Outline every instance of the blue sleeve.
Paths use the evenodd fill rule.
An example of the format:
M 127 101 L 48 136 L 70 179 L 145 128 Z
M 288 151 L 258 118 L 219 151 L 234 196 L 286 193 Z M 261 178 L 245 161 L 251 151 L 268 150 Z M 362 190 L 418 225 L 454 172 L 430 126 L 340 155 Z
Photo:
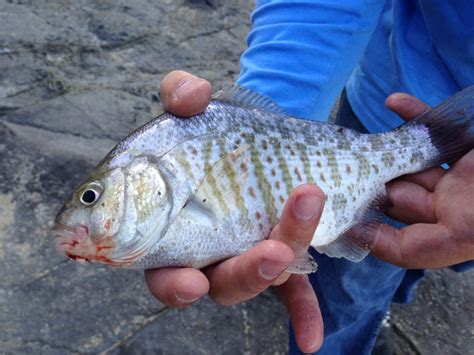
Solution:
M 252 17 L 252 30 L 248 37 L 248 48 L 241 57 L 241 71 L 238 83 L 254 91 L 270 97 L 291 115 L 315 120 L 326 121 L 336 98 L 340 93 L 348 78 L 359 59 L 380 17 L 385 1 L 340 0 L 286 1 L 266 1 L 258 1 Z

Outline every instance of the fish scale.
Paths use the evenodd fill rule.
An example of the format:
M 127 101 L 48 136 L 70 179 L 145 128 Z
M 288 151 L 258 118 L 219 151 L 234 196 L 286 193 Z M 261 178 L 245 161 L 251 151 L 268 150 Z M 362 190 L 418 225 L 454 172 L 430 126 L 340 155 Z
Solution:
M 423 132 L 418 132 L 417 138 L 404 137 L 396 139 L 382 136 L 358 135 L 353 132 L 333 126 L 316 125 L 309 128 L 306 122 L 293 120 L 286 126 L 274 123 L 281 119 L 280 115 L 259 111 L 249 112 L 229 104 L 215 103 L 210 108 L 210 112 L 221 111 L 226 115 L 230 112 L 237 111 L 233 116 L 229 115 L 231 124 L 223 122 L 222 118 L 227 116 L 209 114 L 202 117 L 207 126 L 207 135 L 199 136 L 200 130 L 193 134 L 198 137 L 192 140 L 192 146 L 203 153 L 194 157 L 193 161 L 198 165 L 192 169 L 195 181 L 201 181 L 207 173 L 211 180 L 211 191 L 221 207 L 227 212 L 231 209 L 239 215 L 253 220 L 255 224 L 242 227 L 238 224 L 234 225 L 235 234 L 249 234 L 255 237 L 254 242 L 263 239 L 275 223 L 290 192 L 303 181 L 295 172 L 305 165 L 301 155 L 296 154 L 299 144 L 304 144 L 309 158 L 308 168 L 311 176 L 323 177 L 316 182 L 326 193 L 329 202 L 323 214 L 318 230 L 313 239 L 312 245 L 316 247 L 330 243 L 351 227 L 354 219 L 383 188 L 384 183 L 375 184 L 368 178 L 370 174 L 369 155 L 374 163 L 391 167 L 394 161 L 386 156 L 393 156 L 393 152 L 375 151 L 383 146 L 385 150 L 392 151 L 401 138 L 410 145 L 424 145 Z M 249 145 L 250 154 L 247 187 L 240 192 L 230 190 L 231 196 L 224 197 L 212 173 L 212 166 L 223 157 L 243 145 Z M 349 213 L 335 202 L 334 195 L 344 196 L 346 190 L 354 178 L 357 186 Z M 402 173 L 397 169 L 385 169 L 384 177 L 387 181 Z M 278 165 L 269 162 L 261 153 L 265 146 L 269 156 L 277 156 Z M 232 185 L 231 178 L 226 174 L 221 177 L 221 185 Z M 247 207 L 245 212 L 238 208 L 238 198 L 243 198 Z M 352 174 L 344 174 L 345 165 L 350 163 Z M 202 246 L 207 244 L 199 238 L 190 238 Z M 256 192 L 256 198 L 251 198 L 248 187 Z M 182 159 L 186 160 L 191 154 L 188 150 Z M 421 166 L 411 166 L 413 171 L 419 170 Z M 355 153 L 351 150 L 355 146 L 360 153 Z M 216 247 L 215 251 L 220 257 L 221 251 Z M 213 139 L 210 132 L 214 132 L 217 137 Z M 204 165 L 204 169 L 199 170 L 199 164 Z M 242 192 L 245 196 L 235 196 Z M 342 187 L 343 174 L 345 182 Z M 193 122 L 187 119 L 184 123 Z M 272 176 L 272 168 L 276 174 Z M 333 238 L 328 241 L 328 235 Z M 317 161 L 322 162 L 318 167 Z M 200 171 L 202 175 L 195 175 Z
M 287 129 L 282 132 L 278 130 L 281 126 L 273 124 L 280 116 L 269 117 L 268 113 L 254 112 L 245 116 L 240 112 L 238 116 L 241 130 L 229 130 L 226 125 L 212 125 L 220 132 L 227 130 L 224 139 L 220 135 L 213 141 L 208 137 L 204 146 L 193 143 L 192 147 L 203 154 L 193 154 L 188 150 L 186 156 L 192 157 L 193 170 L 198 170 L 203 161 L 207 167 L 196 181 L 200 181 L 206 173 L 212 176 L 211 167 L 224 156 L 244 145 L 249 145 L 250 155 L 246 172 L 239 166 L 234 166 L 233 174 L 242 175 L 248 173 L 247 189 L 231 189 L 232 194 L 226 200 L 216 183 L 216 178 L 212 177 L 214 193 L 222 208 L 234 210 L 248 218 L 252 218 L 259 227 L 259 234 L 266 233 L 276 221 L 290 192 L 299 184 L 305 181 L 315 181 L 314 176 L 321 178 L 316 182 L 327 194 L 328 203 L 313 241 L 312 246 L 328 244 L 328 235 L 333 238 L 329 243 L 352 226 L 355 216 L 374 198 L 383 191 L 384 182 L 404 173 L 420 170 L 425 162 L 421 160 L 419 165 L 411 165 L 409 170 L 403 171 L 403 165 L 394 166 L 396 156 L 406 156 L 408 148 L 395 149 L 401 138 L 395 139 L 388 134 L 379 136 L 361 135 L 333 126 L 317 125 L 323 133 L 315 132 L 314 127 L 310 133 L 323 138 L 304 140 L 307 130 L 302 130 L 303 124 L 292 124 L 293 132 Z M 420 156 L 434 154 L 426 130 L 412 131 L 413 137 L 406 137 L 402 139 L 415 149 L 427 145 L 425 151 L 417 151 Z M 227 173 L 220 185 L 231 185 L 236 184 Z M 217 109 L 226 112 L 231 111 L 230 105 L 215 103 Z M 375 184 L 370 178 L 371 174 L 381 181 Z M 334 138 L 334 134 L 342 136 L 342 143 Z M 210 116 L 206 119 L 222 119 L 222 117 Z M 383 173 L 377 176 L 380 172 L 379 165 L 384 166 Z M 354 146 L 359 148 L 357 153 L 351 150 Z M 257 197 L 252 197 L 249 191 L 254 191 Z M 247 208 L 242 209 L 241 198 Z M 346 193 L 352 187 L 353 194 Z M 218 105 L 226 105 L 221 110 Z M 303 148 L 306 154 L 301 154 Z M 383 151 L 376 150 L 384 147 Z
M 376 135 L 364 134 L 337 126 L 288 117 L 271 101 L 239 87 L 234 87 L 213 100 L 204 112 L 186 120 L 165 113 L 136 131 L 117 145 L 91 174 L 61 210 L 56 220 L 58 228 L 66 228 L 65 233 L 58 232 L 60 242 L 79 227 L 92 232 L 87 242 L 63 243 L 66 254 L 77 259 L 95 260 L 118 266 L 145 268 L 172 266 L 202 267 L 231 256 L 239 254 L 267 237 L 279 219 L 285 202 L 295 187 L 305 182 L 315 182 L 326 193 L 326 203 L 311 245 L 326 255 L 357 261 L 364 258 L 376 241 L 383 213 L 385 183 L 399 176 L 421 170 L 458 157 L 474 146 L 473 110 L 474 88 L 468 88 L 436 108 L 393 131 Z M 301 256 L 288 270 L 292 272 L 314 272 L 315 265 L 308 256 Z M 100 186 L 98 200 L 84 206 L 77 197 L 91 189 Z M 106 249 L 99 247 L 101 240 L 107 240 Z M 120 214 L 114 215 L 118 205 Z

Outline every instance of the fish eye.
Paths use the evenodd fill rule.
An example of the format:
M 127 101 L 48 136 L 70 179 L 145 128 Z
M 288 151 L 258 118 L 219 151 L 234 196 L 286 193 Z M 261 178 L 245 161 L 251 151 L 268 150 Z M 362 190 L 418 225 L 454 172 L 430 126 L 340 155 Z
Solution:
M 101 195 L 102 189 L 100 185 L 96 183 L 92 183 L 84 189 L 80 196 L 80 201 L 83 205 L 87 206 L 91 206 L 92 205 L 98 201 Z

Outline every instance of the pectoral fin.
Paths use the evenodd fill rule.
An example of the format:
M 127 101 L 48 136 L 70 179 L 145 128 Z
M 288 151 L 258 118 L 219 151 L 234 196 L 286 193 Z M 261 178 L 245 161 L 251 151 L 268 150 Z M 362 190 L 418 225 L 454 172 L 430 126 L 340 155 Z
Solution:
M 194 218 L 202 223 L 214 226 L 220 225 L 223 221 L 227 219 L 239 209 L 241 213 L 245 213 L 246 208 L 244 203 L 243 194 L 244 189 L 247 183 L 248 173 L 240 174 L 240 169 L 235 168 L 243 165 L 247 165 L 250 160 L 250 153 L 249 146 L 245 145 L 238 148 L 224 156 L 212 166 L 208 166 L 206 175 L 193 196 L 187 202 L 182 211 L 187 214 L 192 214 Z

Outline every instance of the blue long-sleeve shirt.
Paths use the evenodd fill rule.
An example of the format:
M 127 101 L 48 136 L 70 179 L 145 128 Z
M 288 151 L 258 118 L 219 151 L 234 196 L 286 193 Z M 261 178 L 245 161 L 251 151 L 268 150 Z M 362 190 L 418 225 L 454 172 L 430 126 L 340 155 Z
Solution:
M 323 121 L 327 119 L 336 98 L 347 83 L 348 98 L 355 113 L 370 132 L 389 130 L 399 125 L 402 120 L 384 107 L 385 98 L 392 92 L 401 91 L 410 93 L 433 105 L 438 103 L 453 93 L 474 83 L 474 3 L 470 0 L 447 1 L 443 0 L 403 0 L 393 1 L 373 0 L 279 1 L 259 0 L 252 18 L 253 27 L 248 39 L 248 47 L 241 59 L 240 84 L 271 97 L 290 114 L 300 117 Z

